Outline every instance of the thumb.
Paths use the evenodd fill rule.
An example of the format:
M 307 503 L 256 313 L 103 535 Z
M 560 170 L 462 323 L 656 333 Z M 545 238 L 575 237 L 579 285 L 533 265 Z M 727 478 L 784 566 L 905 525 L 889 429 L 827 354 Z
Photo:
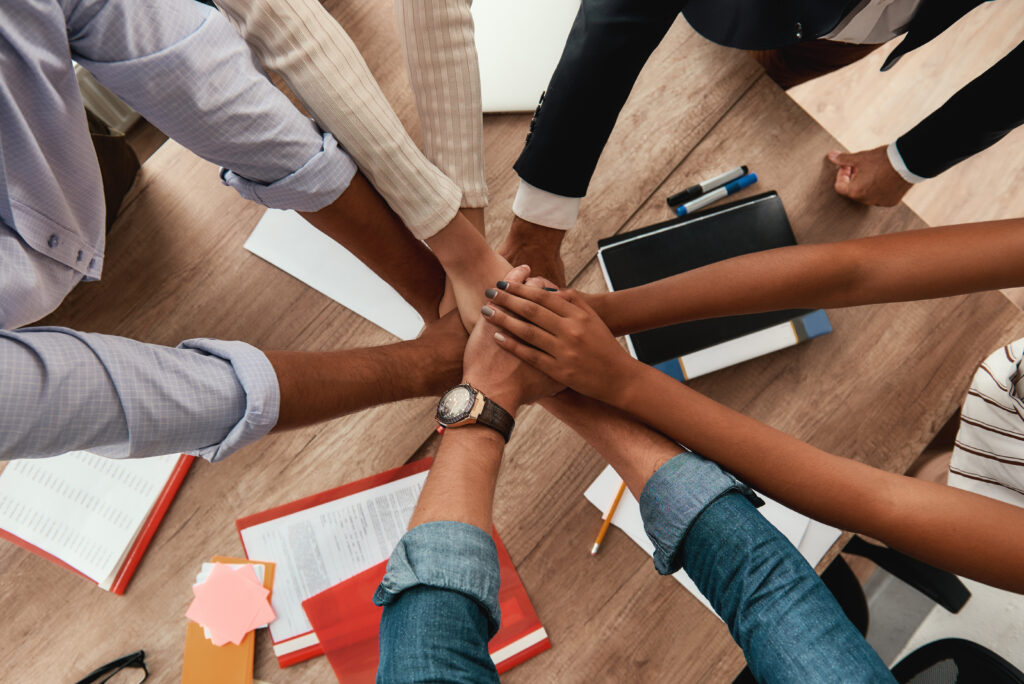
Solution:
M 852 166 L 856 164 L 856 154 L 843 153 L 835 150 L 826 155 L 829 161 L 838 166 Z
M 835 191 L 843 195 L 847 195 L 852 184 L 852 175 L 853 169 L 849 166 L 841 166 L 837 169 L 834 187 Z

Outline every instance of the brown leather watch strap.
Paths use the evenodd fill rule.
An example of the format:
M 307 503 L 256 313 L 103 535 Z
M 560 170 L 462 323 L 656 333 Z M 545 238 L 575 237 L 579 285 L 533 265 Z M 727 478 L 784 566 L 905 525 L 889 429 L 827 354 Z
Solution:
M 515 421 L 512 415 L 503 408 L 484 396 L 484 405 L 476 422 L 488 426 L 497 431 L 503 436 L 506 444 L 509 440 L 513 429 L 515 425 Z

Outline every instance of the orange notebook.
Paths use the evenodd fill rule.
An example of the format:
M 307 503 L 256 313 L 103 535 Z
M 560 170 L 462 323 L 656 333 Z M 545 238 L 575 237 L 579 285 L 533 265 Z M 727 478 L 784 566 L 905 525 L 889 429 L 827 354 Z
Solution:
M 255 631 L 249 632 L 238 645 L 231 643 L 220 646 L 216 646 L 204 636 L 203 627 L 196 622 L 188 621 L 182 672 L 182 684 L 251 684 L 253 677 Z M 265 566 L 263 585 L 272 592 L 274 580 L 274 564 L 227 557 L 215 556 L 211 562 L 261 565 Z
M 385 574 L 386 561 L 303 602 L 303 607 L 339 681 L 343 684 L 373 684 L 379 660 L 378 631 L 383 609 L 373 604 L 372 597 Z M 504 672 L 551 647 L 550 639 L 542 626 L 508 553 L 495 529 L 493 535 L 498 551 L 501 584 L 499 594 L 502 622 L 499 630 L 489 643 L 489 651 L 499 674 Z
M 431 463 L 431 459 L 424 459 L 238 520 L 237 525 L 246 557 L 275 562 L 277 578 L 272 604 L 278 617 L 269 627 L 275 654 L 282 668 L 325 653 L 324 649 L 302 604 L 307 600 L 380 565 L 378 578 L 383 575 L 383 565 L 405 531 Z M 506 608 L 503 597 L 502 609 L 509 628 L 515 623 L 517 613 L 526 616 L 525 629 L 516 630 L 514 639 L 491 642 L 503 647 L 531 634 L 534 642 L 516 649 L 513 655 L 501 657 L 509 667 L 547 648 L 550 644 L 508 555 L 496 536 L 502 567 L 502 592 L 512 591 L 516 599 Z M 376 631 L 375 627 L 372 632 L 375 646 Z
M 123 594 L 133 574 L 190 468 L 195 457 L 183 454 L 131 460 L 110 459 L 81 451 L 50 458 L 10 461 L 0 476 L 0 536 L 83 577 L 116 594 Z

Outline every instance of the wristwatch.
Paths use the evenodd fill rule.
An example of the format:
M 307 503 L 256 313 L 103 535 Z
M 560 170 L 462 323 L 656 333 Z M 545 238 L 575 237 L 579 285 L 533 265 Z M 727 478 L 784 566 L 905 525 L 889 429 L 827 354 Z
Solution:
M 451 428 L 474 424 L 484 425 L 493 429 L 503 436 L 507 444 L 515 424 L 513 416 L 506 410 L 486 397 L 483 393 L 467 383 L 458 385 L 445 393 L 438 402 L 435 419 L 444 427 Z

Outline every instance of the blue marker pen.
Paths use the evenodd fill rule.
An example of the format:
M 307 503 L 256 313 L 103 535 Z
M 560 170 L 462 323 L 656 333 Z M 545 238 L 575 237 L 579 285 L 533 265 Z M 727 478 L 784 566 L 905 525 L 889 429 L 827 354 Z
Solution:
M 685 216 L 694 212 L 723 198 L 739 191 L 755 183 L 758 179 L 756 173 L 749 173 L 688 203 L 680 206 L 675 209 L 678 216 Z

